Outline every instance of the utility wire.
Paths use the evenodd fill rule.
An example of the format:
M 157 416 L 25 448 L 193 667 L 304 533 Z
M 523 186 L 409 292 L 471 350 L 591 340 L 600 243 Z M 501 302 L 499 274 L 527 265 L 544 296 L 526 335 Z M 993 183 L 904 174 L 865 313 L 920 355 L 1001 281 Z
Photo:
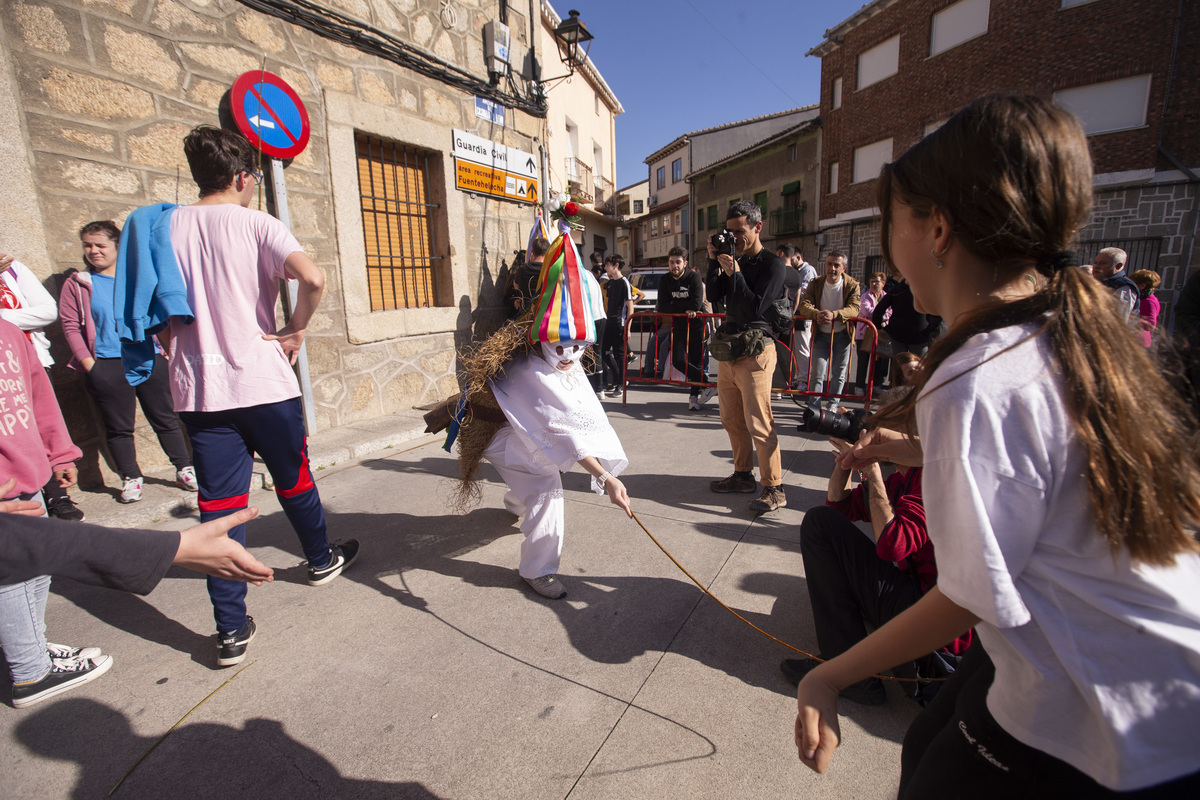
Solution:
M 784 89 L 749 56 L 744 53 L 720 28 L 689 0 L 684 1 L 702 18 L 737 52 L 792 103 L 795 108 L 802 105 L 788 92 Z
M 308 0 L 239 0 L 243 5 L 311 31 L 320 36 L 395 63 L 469 93 L 490 98 L 505 106 L 542 118 L 547 116 L 547 104 L 539 99 L 529 100 L 515 93 L 507 93 L 463 69 L 409 44 L 377 28 Z

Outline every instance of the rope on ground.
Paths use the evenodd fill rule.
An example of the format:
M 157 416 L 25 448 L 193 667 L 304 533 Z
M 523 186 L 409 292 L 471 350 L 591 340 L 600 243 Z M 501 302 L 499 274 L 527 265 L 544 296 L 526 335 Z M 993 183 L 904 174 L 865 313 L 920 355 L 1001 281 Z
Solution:
M 209 699 L 239 676 L 246 669 L 253 665 L 256 660 L 239 669 L 236 673 L 206 696 L 182 717 L 152 745 L 108 792 L 107 796 L 111 796 L 143 761 L 178 727 L 195 711 Z
M 734 616 L 758 632 L 789 649 L 819 662 L 827 661 L 818 656 L 795 646 L 774 636 L 756 625 L 719 599 L 687 570 L 654 536 L 634 513 L 632 518 L 661 551 L 699 588 L 710 598 Z M 887 675 L 877 674 L 870 677 L 899 682 L 943 682 L 946 678 L 904 678 Z

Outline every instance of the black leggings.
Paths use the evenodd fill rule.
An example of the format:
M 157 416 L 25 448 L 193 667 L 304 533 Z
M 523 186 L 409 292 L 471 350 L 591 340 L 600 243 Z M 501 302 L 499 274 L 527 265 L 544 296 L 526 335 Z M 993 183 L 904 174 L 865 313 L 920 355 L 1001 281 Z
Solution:
M 1200 771 L 1167 783 L 1125 793 L 1110 791 L 1067 763 L 1018 741 L 1001 728 L 985 706 L 996 669 L 977 638 L 948 682 L 928 707 L 915 719 L 904 738 L 899 796 L 902 800 L 969 797 L 973 800 L 1023 800 L 1079 798 L 1124 798 L 1140 800 L 1200 797 Z
M 117 471 L 123 479 L 142 477 L 142 471 L 137 461 L 134 436 L 136 403 L 140 403 L 144 414 L 156 434 L 161 447 L 177 470 L 192 464 L 186 441 L 173 408 L 166 359 L 156 355 L 150 377 L 135 388 L 128 383 L 120 358 L 98 358 L 85 377 L 85 383 L 99 409 L 105 425 L 107 443 Z

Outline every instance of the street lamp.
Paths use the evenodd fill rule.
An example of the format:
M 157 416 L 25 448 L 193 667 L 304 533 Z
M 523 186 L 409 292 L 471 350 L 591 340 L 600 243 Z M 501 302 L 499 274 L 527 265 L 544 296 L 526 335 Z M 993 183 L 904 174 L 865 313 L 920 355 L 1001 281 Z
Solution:
M 568 68 L 569 74 L 573 73 L 574 69 L 583 66 L 587 58 L 593 36 L 579 18 L 579 11 L 570 9 L 568 18 L 562 21 L 554 31 L 554 37 L 559 46 L 561 60 Z M 581 55 L 579 45 L 584 45 Z

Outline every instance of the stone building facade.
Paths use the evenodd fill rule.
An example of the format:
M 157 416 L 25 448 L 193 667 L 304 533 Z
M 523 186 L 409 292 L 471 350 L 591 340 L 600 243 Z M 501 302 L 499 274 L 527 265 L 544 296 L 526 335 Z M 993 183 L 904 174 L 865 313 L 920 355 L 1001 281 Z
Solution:
M 457 190 L 451 150 L 455 128 L 536 154 L 545 138 L 545 105 L 538 115 L 529 85 L 517 77 L 510 99 L 530 102 L 505 109 L 503 122 L 477 115 L 477 96 L 489 92 L 481 32 L 498 7 L 480 0 L 334 0 L 323 13 L 376 32 L 369 36 L 431 68 L 337 41 L 318 24 L 296 24 L 234 0 L 0 0 L 0 163 L 9 177 L 8 210 L 0 219 L 0 250 L 16 254 L 56 293 L 68 270 L 83 268 L 76 231 L 91 219 L 112 219 L 120 223 L 138 206 L 161 201 L 190 203 L 198 196 L 180 146 L 182 137 L 197 123 L 218 124 L 221 105 L 237 75 L 260 68 L 282 76 L 307 106 L 313 132 L 307 149 L 285 167 L 292 230 L 326 277 L 326 294 L 310 325 L 307 345 L 317 430 L 343 426 L 439 399 L 457 391 L 455 348 L 496 328 L 505 316 L 500 296 L 515 251 L 524 250 L 534 206 Z M 420 159 L 426 176 L 421 199 L 427 218 L 431 288 L 421 299 L 386 298 L 366 269 L 373 245 L 364 234 L 364 145 L 369 140 Z M 84 481 L 109 477 L 101 449 L 103 434 L 78 376 L 63 367 L 70 357 L 60 331 L 52 330 L 55 386 L 74 438 L 85 450 Z M 517 73 L 530 40 L 530 19 L 508 8 Z M 144 468 L 166 463 L 147 426 L 140 424 L 138 446 Z M 289 0 L 273 0 L 262 5 L 287 9 Z
M 1154 268 L 1164 276 L 1159 295 L 1169 324 L 1171 303 L 1196 263 L 1194 257 L 1200 183 L 1200 62 L 1191 57 L 1186 45 L 1200 37 L 1200 5 L 1169 0 L 1028 0 L 1018 3 L 989 0 L 874 0 L 825 33 L 824 40 L 808 53 L 822 59 L 821 114 L 824 136 L 820 221 L 824 249 L 836 248 L 851 254 L 851 273 L 860 276 L 880 261 L 875 193 L 879 165 L 895 158 L 972 100 L 990 92 L 1022 92 L 1052 98 L 1079 114 L 1088 132 L 1095 173 L 1096 205 L 1091 222 L 1079 237 L 1085 259 L 1106 245 L 1120 246 L 1131 253 L 1130 268 Z M 1105 43 L 1121 42 L 1118 58 Z

